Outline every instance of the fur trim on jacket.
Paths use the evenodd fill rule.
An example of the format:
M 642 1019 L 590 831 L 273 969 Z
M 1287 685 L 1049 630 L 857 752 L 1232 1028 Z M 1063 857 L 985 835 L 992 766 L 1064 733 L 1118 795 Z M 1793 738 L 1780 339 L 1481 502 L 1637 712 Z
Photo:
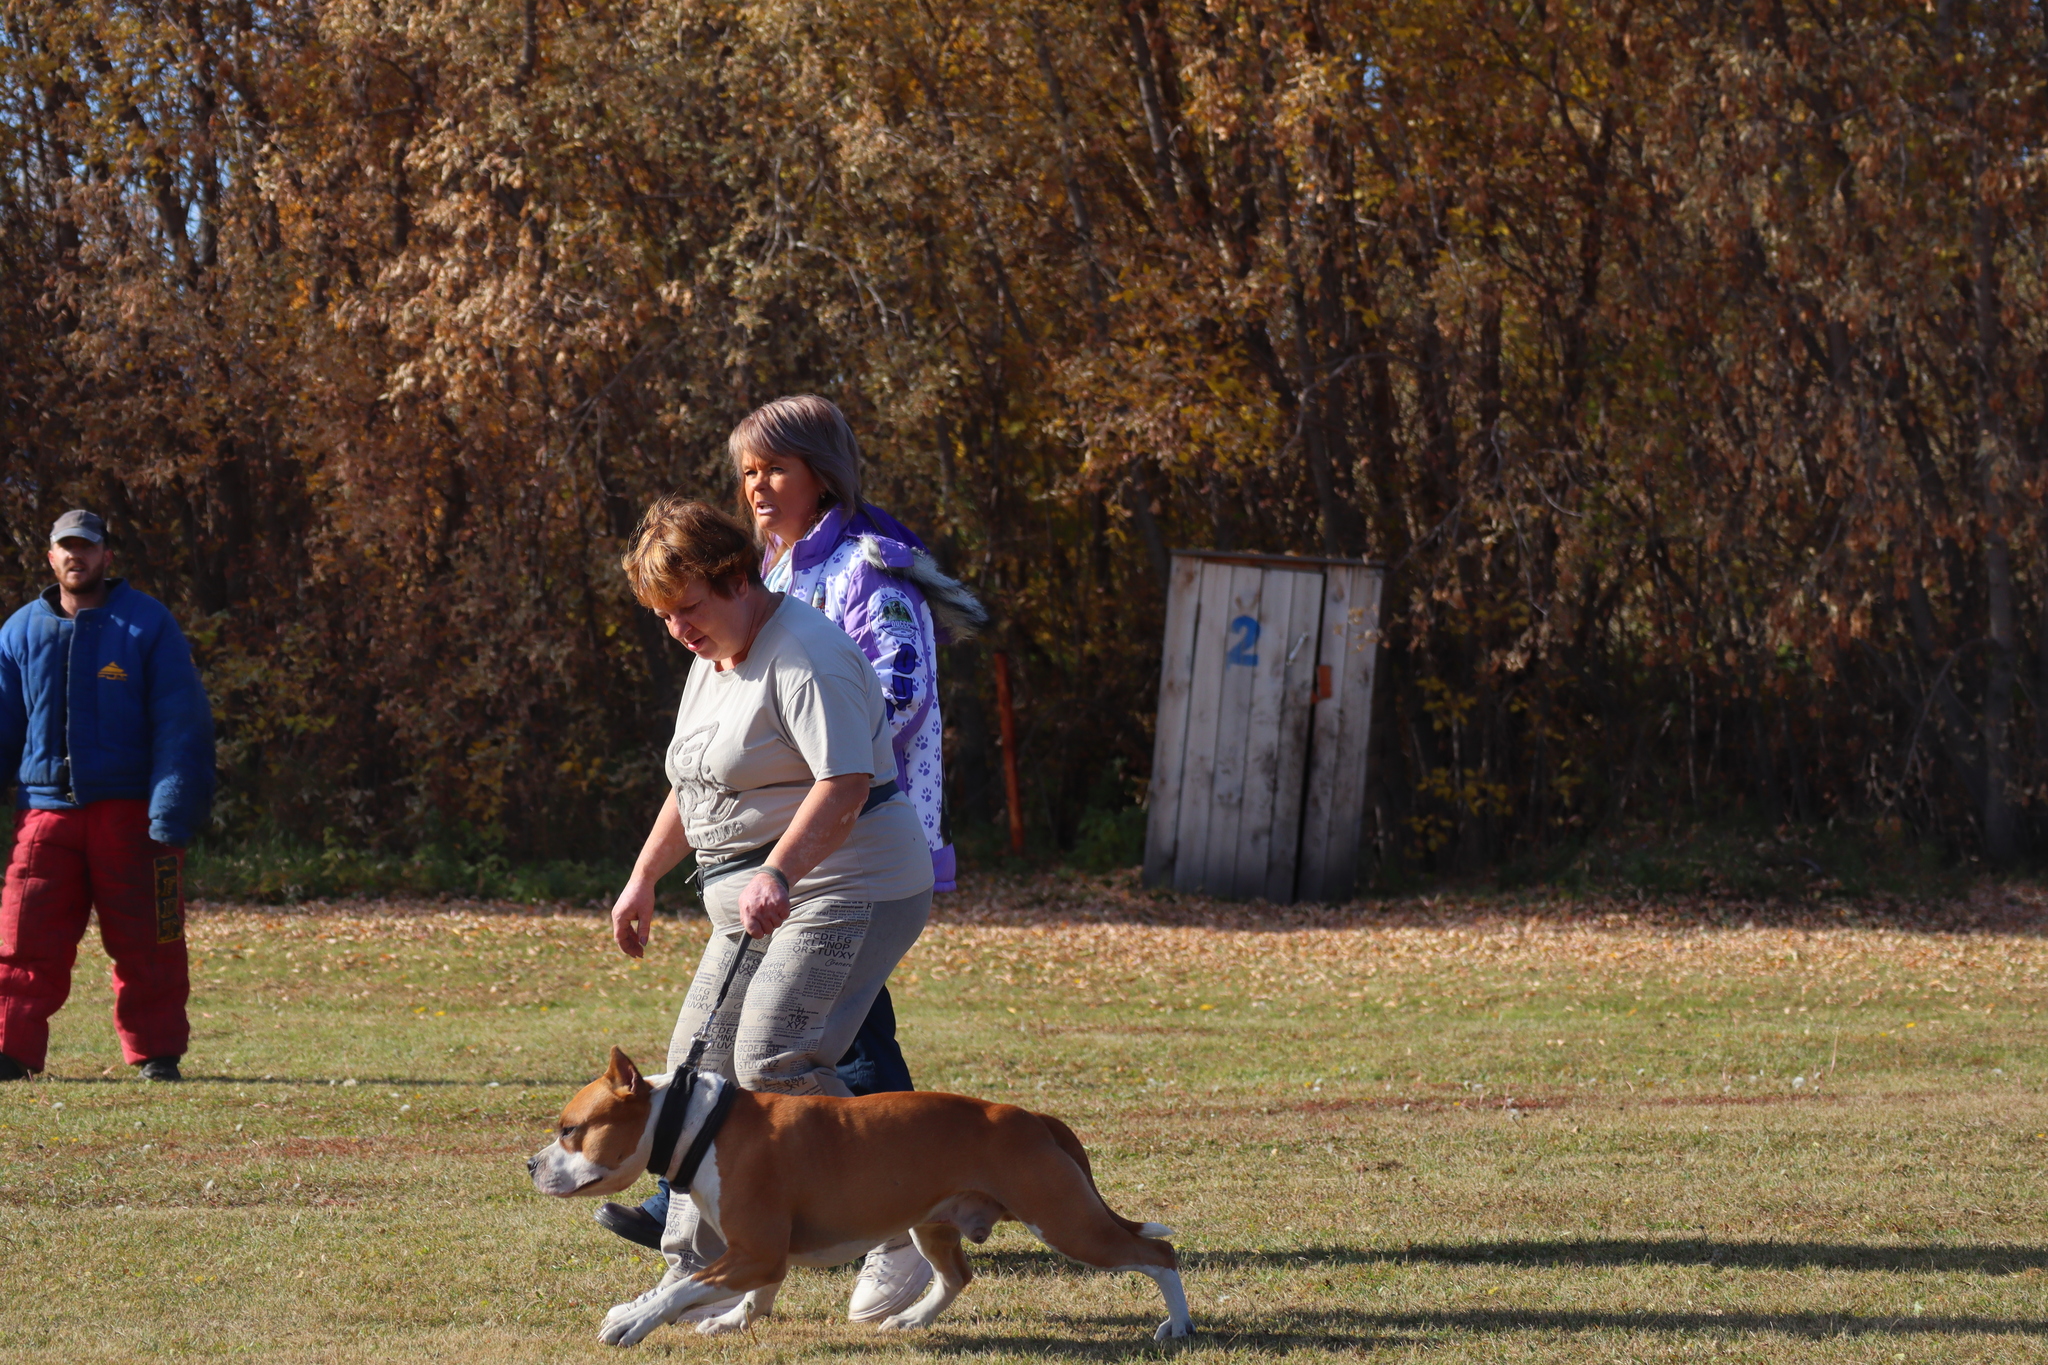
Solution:
M 874 569 L 911 582 L 920 589 L 944 643 L 956 643 L 974 638 L 989 623 L 989 613 L 967 586 L 943 572 L 929 554 L 919 548 L 902 546 L 900 542 L 890 542 L 899 550 L 909 548 L 910 562 L 905 566 L 886 552 L 882 539 L 873 535 L 859 536 L 861 559 Z

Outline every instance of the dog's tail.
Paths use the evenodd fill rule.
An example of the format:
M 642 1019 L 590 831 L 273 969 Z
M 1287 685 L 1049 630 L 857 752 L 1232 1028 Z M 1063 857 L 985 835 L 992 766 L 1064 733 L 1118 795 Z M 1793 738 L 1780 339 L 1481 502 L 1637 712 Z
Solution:
M 1059 1119 L 1051 1115 L 1039 1114 L 1038 1118 L 1045 1123 L 1055 1142 L 1081 1169 L 1097 1199 L 1112 1219 L 1127 1230 L 1139 1236 L 1156 1239 L 1166 1239 L 1174 1236 L 1174 1230 L 1166 1225 L 1154 1222 L 1141 1222 L 1125 1218 L 1108 1206 L 1094 1180 L 1090 1161 L 1085 1149 L 1071 1129 Z

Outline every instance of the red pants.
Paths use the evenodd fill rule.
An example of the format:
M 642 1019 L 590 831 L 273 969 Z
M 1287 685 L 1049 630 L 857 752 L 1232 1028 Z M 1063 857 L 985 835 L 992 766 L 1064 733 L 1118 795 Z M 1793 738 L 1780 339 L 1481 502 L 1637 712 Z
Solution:
M 182 852 L 149 838 L 147 804 L 139 800 L 103 800 L 72 811 L 20 811 L 0 909 L 0 1052 L 34 1071 L 46 1064 L 50 1017 L 67 1001 L 78 947 L 88 925 L 88 909 L 97 908 L 102 942 L 113 963 L 114 1023 L 128 1063 L 185 1053 L 189 1040 L 187 950 L 183 934 Z

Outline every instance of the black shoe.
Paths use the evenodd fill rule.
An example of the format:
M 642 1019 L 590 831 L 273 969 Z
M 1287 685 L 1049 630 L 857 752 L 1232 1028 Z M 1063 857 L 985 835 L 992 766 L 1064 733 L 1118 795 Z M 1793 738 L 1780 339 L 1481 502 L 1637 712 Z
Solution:
M 599 1225 L 629 1241 L 655 1251 L 659 1251 L 664 1225 L 642 1209 L 608 1201 L 599 1206 L 594 1213 L 595 1220 Z
M 139 1065 L 139 1078 L 146 1081 L 181 1082 L 183 1078 L 178 1065 L 180 1058 L 175 1056 L 148 1059 Z
M 0 1082 L 24 1080 L 32 1074 L 28 1069 L 12 1057 L 0 1053 Z

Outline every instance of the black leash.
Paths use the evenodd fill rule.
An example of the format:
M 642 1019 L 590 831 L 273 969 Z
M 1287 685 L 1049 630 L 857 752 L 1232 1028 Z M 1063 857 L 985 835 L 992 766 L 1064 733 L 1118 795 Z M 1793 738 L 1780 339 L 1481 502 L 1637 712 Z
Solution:
M 710 1040 L 712 1027 L 739 973 L 753 938 L 743 932 L 732 962 L 719 987 L 718 993 L 702 1025 L 694 1036 L 684 1064 L 673 1073 L 655 1129 L 648 1169 L 660 1175 L 668 1171 L 684 1124 L 699 1065 Z M 687 1188 L 712 1140 L 735 1100 L 738 1087 L 728 1082 L 723 1086 L 705 1121 L 670 1180 L 672 1186 Z
M 748 948 L 755 940 L 743 931 L 732 964 L 728 969 L 703 1023 L 692 1040 L 691 1047 L 684 1064 L 684 1069 L 695 1071 L 708 1045 L 713 1025 L 743 965 Z
M 710 1040 L 711 1029 L 743 965 L 753 938 L 743 933 L 737 951 L 702 1025 L 693 1038 L 684 1064 L 674 1071 L 656 1123 L 648 1169 L 658 1173 L 667 1171 L 681 1133 L 700 1062 Z M 735 1099 L 739 1087 L 728 1081 L 722 1086 L 709 1114 L 673 1174 L 668 1177 L 672 1186 L 686 1189 Z M 765 864 L 772 851 L 772 843 L 707 865 L 701 860 L 692 875 L 701 893 L 708 877 Z M 871 787 L 859 815 L 864 816 L 898 794 L 898 785 L 893 779 Z

